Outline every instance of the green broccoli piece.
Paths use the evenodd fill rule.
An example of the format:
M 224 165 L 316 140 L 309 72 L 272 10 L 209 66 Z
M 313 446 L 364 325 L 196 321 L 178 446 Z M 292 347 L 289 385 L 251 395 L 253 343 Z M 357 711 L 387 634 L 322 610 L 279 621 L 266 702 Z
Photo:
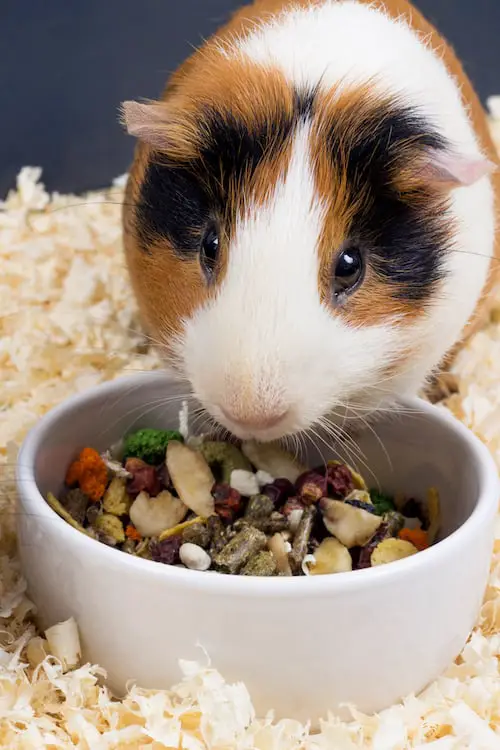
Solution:
M 376 490 L 372 489 L 370 492 L 370 497 L 375 509 L 376 513 L 381 516 L 391 512 L 395 511 L 395 504 L 393 498 L 387 495 Z
M 159 430 L 148 428 L 144 428 L 128 435 L 125 439 L 123 460 L 134 457 L 138 458 L 151 465 L 157 465 L 163 462 L 165 458 L 166 449 L 169 442 L 173 440 L 183 442 L 183 437 L 178 431 L 172 430 Z

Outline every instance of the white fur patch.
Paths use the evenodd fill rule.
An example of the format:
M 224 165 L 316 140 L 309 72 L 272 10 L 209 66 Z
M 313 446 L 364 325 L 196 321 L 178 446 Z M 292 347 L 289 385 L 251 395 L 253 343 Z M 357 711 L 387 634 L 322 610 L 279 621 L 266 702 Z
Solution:
M 250 208 L 249 217 L 239 222 L 230 250 L 226 277 L 214 302 L 199 311 L 187 324 L 183 355 L 187 374 L 197 394 L 215 417 L 242 437 L 273 438 L 308 427 L 331 407 L 337 405 L 377 381 L 377 375 L 402 344 L 391 326 L 364 327 L 355 330 L 320 304 L 318 288 L 318 262 L 317 247 L 323 220 L 323 210 L 316 195 L 309 159 L 308 128 L 302 125 L 297 133 L 286 179 L 279 181 L 267 206 Z M 230 413 L 242 399 L 264 411 L 291 408 L 289 416 L 276 428 L 246 432 L 223 416 L 221 408 Z

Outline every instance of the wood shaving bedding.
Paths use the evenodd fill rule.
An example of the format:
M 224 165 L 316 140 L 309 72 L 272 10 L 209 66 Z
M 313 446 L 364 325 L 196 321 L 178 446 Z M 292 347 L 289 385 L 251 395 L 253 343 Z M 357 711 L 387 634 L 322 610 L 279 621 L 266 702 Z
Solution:
M 16 187 L 0 205 L 0 378 L 2 382 L 0 440 L 0 747 L 15 750 L 77 748 L 84 750 L 203 748 L 254 750 L 399 750 L 422 747 L 441 750 L 500 749 L 500 520 L 499 516 L 491 572 L 480 619 L 460 658 L 427 691 L 373 717 L 353 712 L 349 724 L 329 716 L 316 735 L 292 719 L 274 722 L 271 712 L 265 719 L 257 719 L 244 684 L 228 685 L 210 665 L 181 662 L 183 682 L 167 691 L 147 691 L 133 686 L 123 702 L 112 700 L 102 683 L 102 669 L 88 664 L 66 671 L 32 624 L 33 608 L 27 598 L 16 552 L 14 515 L 16 498 L 13 471 L 17 449 L 29 427 L 48 410 L 71 394 L 134 370 L 151 370 L 161 364 L 141 333 L 122 257 L 120 211 L 125 179 L 116 180 L 112 188 L 82 197 L 45 193 L 39 168 L 21 169 Z M 452 393 L 438 408 L 449 408 L 488 444 L 500 468 L 500 299 L 490 325 L 473 338 L 453 366 L 460 383 L 460 393 Z M 500 149 L 500 96 L 490 99 L 492 131 Z M 57 630 L 61 649 L 77 650 L 74 623 L 67 623 L 68 641 L 64 643 L 65 627 Z M 57 653 L 55 639 L 48 637 Z

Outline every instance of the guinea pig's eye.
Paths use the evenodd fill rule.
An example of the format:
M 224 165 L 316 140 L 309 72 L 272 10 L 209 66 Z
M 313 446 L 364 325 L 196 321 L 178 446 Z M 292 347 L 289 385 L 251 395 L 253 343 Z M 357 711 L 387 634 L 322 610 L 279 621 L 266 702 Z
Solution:
M 364 263 L 362 254 L 358 248 L 351 246 L 344 249 L 337 258 L 334 268 L 333 290 L 334 296 L 337 299 L 354 290 L 362 279 L 364 271 Z
M 219 238 L 216 226 L 211 226 L 205 233 L 201 244 L 200 261 L 205 274 L 210 281 L 214 273 L 218 256 L 219 248 Z

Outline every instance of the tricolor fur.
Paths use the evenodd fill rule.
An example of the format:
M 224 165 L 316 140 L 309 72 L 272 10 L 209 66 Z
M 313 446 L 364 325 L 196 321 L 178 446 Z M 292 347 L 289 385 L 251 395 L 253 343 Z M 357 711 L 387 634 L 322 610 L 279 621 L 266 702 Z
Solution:
M 491 175 L 494 152 L 480 107 L 449 48 L 406 2 L 370 3 L 334 0 L 292 3 L 266 0 L 243 10 L 184 65 L 172 79 L 160 103 L 125 103 L 123 112 L 129 131 L 140 139 L 128 189 L 124 218 L 127 257 L 136 294 L 148 329 L 162 343 L 168 360 L 215 418 L 241 437 L 274 438 L 306 429 L 327 413 L 366 413 L 398 395 L 415 392 L 462 335 L 490 281 L 495 235 L 495 183 Z M 350 247 L 358 248 L 364 261 L 364 276 L 350 295 L 333 296 L 332 281 L 339 252 Z M 207 230 L 219 233 L 219 253 L 213 265 L 202 269 L 199 251 Z

